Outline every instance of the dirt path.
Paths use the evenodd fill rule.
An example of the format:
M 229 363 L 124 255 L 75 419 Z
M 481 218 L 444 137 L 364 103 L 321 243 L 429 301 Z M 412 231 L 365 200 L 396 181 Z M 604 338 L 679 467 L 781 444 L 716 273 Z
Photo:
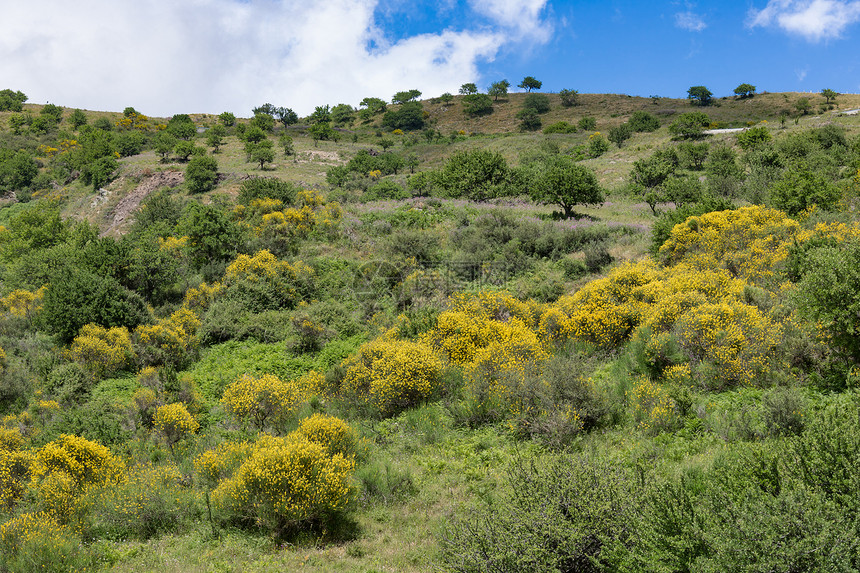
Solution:
M 129 218 L 138 208 L 141 202 L 151 193 L 163 187 L 172 188 L 184 183 L 184 173 L 177 171 L 162 171 L 144 177 L 135 189 L 125 197 L 121 199 L 111 213 L 112 219 L 108 228 L 102 232 L 100 236 L 114 235 L 118 234 Z

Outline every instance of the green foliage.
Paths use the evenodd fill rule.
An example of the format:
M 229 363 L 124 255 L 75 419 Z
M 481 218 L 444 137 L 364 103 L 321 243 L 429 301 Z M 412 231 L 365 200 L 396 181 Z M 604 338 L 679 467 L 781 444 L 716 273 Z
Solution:
M 487 94 L 495 99 L 493 101 L 498 101 L 502 97 L 506 97 L 510 86 L 510 82 L 505 79 L 499 81 L 493 82 L 488 89 Z
M 697 143 L 686 141 L 680 143 L 677 147 L 679 154 L 679 162 L 686 168 L 697 171 L 702 169 L 710 151 L 710 145 L 705 142 Z
M 756 86 L 752 85 L 748 83 L 742 83 L 735 88 L 733 93 L 742 99 L 754 96 L 756 91 Z
M 149 321 L 149 313 L 143 300 L 140 296 L 123 287 L 113 278 L 98 275 L 77 266 L 70 266 L 53 272 L 44 300 L 44 307 L 39 317 L 49 332 L 56 334 L 64 341 L 71 341 L 85 324 L 93 323 L 105 327 L 123 326 L 130 328 Z
M 392 98 L 392 104 L 404 104 L 408 102 L 415 100 L 421 96 L 421 91 L 416 89 L 410 89 L 412 90 L 397 92 Z
M 371 115 L 374 115 L 385 112 L 387 105 L 385 101 L 381 99 L 372 97 L 366 97 L 360 102 L 360 106 L 366 108 L 366 111 L 370 112 Z
M 824 245 L 807 253 L 801 280 L 798 285 L 797 303 L 801 311 L 810 319 L 819 323 L 832 339 L 832 344 L 855 363 L 860 362 L 860 332 L 856 319 L 857 313 L 860 309 L 860 299 L 858 295 L 860 284 L 860 247 L 855 240 L 842 245 L 833 246 Z
M 578 99 L 579 93 L 577 90 L 567 89 L 563 89 L 559 91 L 559 95 L 563 107 L 572 107 L 578 104 Z
M 540 114 L 550 111 L 550 101 L 548 96 L 544 94 L 528 94 L 523 100 L 522 106 L 523 110 L 532 109 L 535 113 Z
M 632 136 L 633 130 L 629 123 L 623 123 L 610 129 L 609 136 L 609 140 L 615 143 L 620 149 L 624 142 Z
M 574 207 L 578 204 L 596 204 L 604 202 L 603 193 L 594 174 L 587 168 L 566 157 L 557 156 L 546 160 L 540 165 L 530 185 L 530 192 L 532 199 L 539 203 L 557 205 L 561 207 L 564 218 L 569 218 L 574 215 Z
M 21 112 L 23 108 L 23 103 L 27 101 L 28 97 L 21 91 L 14 91 L 10 89 L 5 89 L 0 92 L 0 111 L 6 111 Z
M 812 106 L 808 98 L 799 98 L 795 103 L 795 108 L 803 115 L 808 114 L 812 107 Z
M 693 86 L 688 89 L 687 95 L 688 97 L 694 105 L 706 106 L 710 104 L 712 100 L 711 100 L 713 93 L 704 86 Z
M 463 83 L 459 89 L 459 93 L 462 95 L 469 95 L 478 93 L 477 87 L 475 83 Z
M 218 117 L 220 124 L 226 127 L 230 127 L 234 125 L 236 119 L 234 114 L 230 112 L 226 111 L 221 113 Z
M 195 144 L 193 142 L 185 140 L 180 140 L 176 142 L 174 147 L 174 151 L 178 159 L 183 162 L 187 162 L 189 158 L 194 152 L 195 148 Z
M 377 200 L 404 199 L 409 197 L 409 193 L 394 181 L 389 179 L 385 179 L 368 188 L 368 189 L 361 198 L 368 201 Z
M 355 111 L 351 105 L 342 103 L 334 106 L 331 110 L 331 119 L 335 126 L 341 127 L 351 123 L 354 119 Z
M 213 148 L 213 153 L 217 153 L 221 145 L 222 145 L 227 134 L 227 130 L 225 126 L 221 124 L 217 124 L 206 132 L 206 139 L 207 145 Z
M 826 88 L 821 91 L 821 95 L 825 98 L 828 104 L 835 101 L 839 94 L 833 90 L 828 88 Z
M 463 197 L 475 201 L 479 201 L 511 194 L 512 188 L 512 174 L 503 156 L 488 150 L 477 149 L 473 151 L 458 151 L 449 157 L 442 169 L 435 173 L 434 182 L 446 196 L 457 198 Z
M 162 131 L 156 135 L 153 141 L 153 148 L 157 154 L 161 155 L 161 162 L 166 163 L 171 152 L 173 151 L 174 147 L 177 143 L 176 137 L 166 131 Z
M 841 196 L 839 189 L 827 179 L 811 169 L 804 162 L 789 167 L 778 181 L 770 187 L 770 198 L 773 205 L 791 215 L 796 215 L 813 205 L 821 209 L 828 210 L 834 209 Z
M 412 130 L 418 130 L 423 129 L 425 123 L 423 107 L 420 102 L 407 101 L 402 104 L 398 110 L 391 110 L 386 112 L 382 119 L 382 125 L 391 129 Z
M 490 114 L 493 110 L 493 102 L 489 95 L 475 93 L 471 93 L 462 97 L 463 106 L 463 110 L 465 114 L 471 117 L 481 116 Z
M 216 185 L 218 164 L 214 157 L 202 155 L 197 155 L 191 159 L 186 168 L 185 175 L 185 182 L 189 193 L 200 193 L 211 190 Z
M 559 121 L 544 128 L 543 133 L 547 134 L 560 133 L 565 134 L 574 133 L 578 130 L 576 126 L 572 125 L 565 121 Z
M 650 248 L 652 255 L 656 255 L 659 249 L 669 238 L 672 228 L 676 225 L 683 222 L 689 217 L 702 215 L 710 212 L 734 209 L 735 207 L 730 200 L 711 196 L 707 196 L 698 202 L 662 212 L 652 226 L 652 243 Z
M 186 114 L 176 114 L 168 120 L 166 131 L 178 139 L 189 141 L 196 135 L 196 127 L 192 119 Z
M 273 199 L 280 201 L 285 205 L 293 205 L 296 200 L 298 190 L 293 184 L 277 178 L 271 178 L 256 177 L 243 181 L 239 189 L 237 200 L 242 205 L 250 205 L 252 201 L 266 198 Z
M 660 127 L 660 122 L 654 115 L 642 110 L 635 110 L 627 122 L 633 131 L 638 132 L 652 132 L 656 130 Z
M 517 87 L 525 89 L 529 92 L 540 89 L 542 86 L 542 82 L 538 80 L 531 76 L 526 76 L 520 83 Z
M 739 146 L 745 151 L 766 145 L 772 140 L 772 137 L 769 130 L 763 126 L 756 126 L 745 130 L 738 134 L 737 138 Z
M 670 124 L 669 131 L 675 138 L 682 139 L 692 139 L 701 137 L 703 131 L 710 123 L 710 119 L 704 112 L 690 112 L 679 115 L 677 119 Z
M 591 131 L 596 129 L 597 124 L 595 118 L 588 116 L 584 116 L 579 120 L 577 125 L 581 129 L 585 131 Z
M 0 149 L 0 188 L 4 191 L 15 191 L 19 192 L 28 190 L 33 181 L 38 173 L 38 166 L 33 157 L 25 151 L 19 151 L 15 152 L 5 149 Z
M 274 130 L 275 120 L 271 114 L 265 113 L 256 113 L 249 123 L 249 127 L 257 127 L 265 133 L 270 133 Z
M 203 271 L 207 280 L 217 280 L 223 271 L 225 262 L 234 256 L 240 233 L 238 227 L 224 210 L 213 204 L 205 205 L 195 202 L 190 202 L 184 211 L 178 227 L 182 233 L 188 236 L 188 253 L 194 267 Z
M 245 148 L 248 155 L 248 161 L 255 163 L 259 163 L 261 171 L 265 168 L 265 164 L 273 162 L 275 158 L 274 149 L 274 144 L 270 139 L 265 139 L 256 143 L 248 143 Z
M 610 564 L 615 548 L 626 546 L 635 535 L 635 518 L 640 503 L 629 491 L 630 476 L 618 467 L 582 456 L 541 463 L 528 459 L 517 460 L 508 470 L 503 497 L 449 523 L 442 537 L 442 554 L 445 570 L 465 572 L 490 571 L 597 571 Z
M 542 125 L 540 117 L 536 111 L 532 108 L 522 108 L 517 114 L 517 118 L 521 120 L 519 128 L 523 131 L 536 131 L 540 129 Z M 538 96 L 543 94 L 534 94 Z

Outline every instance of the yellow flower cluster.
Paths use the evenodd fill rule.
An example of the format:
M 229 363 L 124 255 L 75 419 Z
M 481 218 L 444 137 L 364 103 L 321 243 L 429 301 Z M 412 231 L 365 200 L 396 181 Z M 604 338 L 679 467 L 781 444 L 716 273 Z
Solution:
M 114 327 L 107 329 L 95 324 L 87 324 L 81 328 L 78 335 L 73 340 L 66 353 L 69 359 L 80 363 L 91 376 L 97 380 L 131 366 L 136 357 L 128 329 L 124 327 Z
M 261 431 L 268 423 L 278 428 L 292 416 L 299 406 L 310 398 L 305 385 L 306 380 L 285 381 L 272 374 L 266 374 L 258 378 L 246 374 L 226 387 L 221 400 L 228 412 L 241 420 L 249 420 Z
M 354 457 L 357 445 L 357 438 L 352 428 L 345 422 L 339 418 L 316 413 L 302 421 L 294 433 L 303 436 L 312 442 L 321 444 L 325 447 L 330 455 L 340 454 L 347 458 Z
M 183 302 L 183 306 L 199 314 L 206 310 L 220 292 L 222 288 L 219 283 L 209 284 L 204 282 L 196 287 L 192 287 L 186 291 Z
M 357 354 L 344 361 L 346 372 L 341 389 L 348 393 L 364 399 L 385 416 L 394 414 L 427 398 L 436 390 L 441 372 L 441 363 L 436 357 L 431 347 L 423 343 L 391 340 L 385 336 L 360 346 Z
M 168 236 L 166 237 L 158 237 L 158 245 L 160 250 L 168 252 L 178 256 L 188 244 L 189 236 L 176 237 L 172 236 Z
M 10 292 L 6 297 L 0 298 L 0 304 L 2 304 L 4 310 L 13 316 L 21 318 L 31 318 L 41 310 L 44 297 L 47 287 L 44 286 L 36 291 L 32 292 L 20 289 Z
M 300 261 L 292 265 L 286 261 L 281 261 L 267 250 L 261 250 L 252 257 L 244 254 L 238 256 L 226 269 L 226 278 L 236 280 L 247 280 L 253 282 L 276 282 L 286 278 L 294 281 L 302 277 L 308 277 L 314 274 L 312 269 Z
M 261 524 L 276 532 L 347 510 L 356 495 L 352 480 L 355 461 L 338 453 L 330 456 L 326 445 L 310 441 L 302 435 L 294 433 L 283 439 L 265 435 L 257 441 L 249 458 L 234 473 L 231 477 L 221 481 L 211 496 L 215 505 L 229 510 L 240 516 Z
M 251 454 L 254 447 L 251 443 L 245 441 L 241 442 L 223 442 L 213 449 L 207 450 L 194 459 L 194 467 L 199 477 L 206 486 L 213 489 L 223 480 L 231 476 L 235 469 L 239 467 Z
M 115 122 L 116 127 L 123 129 L 137 129 L 143 131 L 147 131 L 151 129 L 157 129 L 150 126 L 149 121 L 150 118 L 142 114 L 137 113 L 133 113 Z
M 11 509 L 23 494 L 30 479 L 30 473 L 34 458 L 32 452 L 28 450 L 20 450 L 20 445 L 11 444 L 7 441 L 4 447 L 0 451 L 0 508 Z
M 158 432 L 163 436 L 170 446 L 194 433 L 199 429 L 199 424 L 189 412 L 184 404 L 180 402 L 165 405 L 158 408 L 153 418 L 153 425 Z
M 59 148 L 52 147 L 44 144 L 40 144 L 37 150 L 39 154 L 47 158 L 51 158 L 59 152 Z
M 700 269 L 727 269 L 733 275 L 755 283 L 766 281 L 774 276 L 776 267 L 787 257 L 789 248 L 800 229 L 799 223 L 781 211 L 760 206 L 747 206 L 740 209 L 708 213 L 697 217 L 691 217 L 673 228 L 669 238 L 660 248 L 660 255 L 668 265 L 683 262 Z
M 629 402 L 631 406 L 634 418 L 640 429 L 650 433 L 658 433 L 662 431 L 673 429 L 679 420 L 676 403 L 660 386 L 647 377 L 641 377 L 634 384 L 631 390 L 626 393 Z
M 106 447 L 78 436 L 63 434 L 56 440 L 45 445 L 36 452 L 31 468 L 31 487 L 45 510 L 61 520 L 67 519 L 71 513 L 76 499 L 92 487 L 99 487 L 112 483 L 116 483 L 124 479 L 122 463 L 112 455 Z
M 9 559 L 20 552 L 36 551 L 39 556 L 49 559 L 49 563 L 45 564 L 32 563 L 33 571 L 42 570 L 49 566 L 53 571 L 67 571 L 73 556 L 69 554 L 80 550 L 80 539 L 70 528 L 59 523 L 56 517 L 44 512 L 21 514 L 0 525 L 0 552 Z
M 336 230 L 343 216 L 342 210 L 338 202 L 327 202 L 320 192 L 312 190 L 302 190 L 297 193 L 297 205 L 293 207 L 285 207 L 281 200 L 267 198 L 255 199 L 247 206 L 239 205 L 235 207 L 234 214 L 237 218 L 253 229 L 257 236 L 273 239 L 287 240 L 306 237 L 316 230 L 330 233 Z
M 188 353 L 196 349 L 197 341 L 195 336 L 201 321 L 189 307 L 184 306 L 167 318 L 158 320 L 155 325 L 140 325 L 134 330 L 141 362 L 148 365 L 181 364 L 186 358 Z

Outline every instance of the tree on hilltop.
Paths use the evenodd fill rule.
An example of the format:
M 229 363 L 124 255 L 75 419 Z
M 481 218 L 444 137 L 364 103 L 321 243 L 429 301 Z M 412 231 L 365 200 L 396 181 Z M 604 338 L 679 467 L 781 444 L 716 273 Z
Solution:
M 531 76 L 526 76 L 517 87 L 525 89 L 530 93 L 533 89 L 535 90 L 540 89 L 542 85 L 542 82 Z

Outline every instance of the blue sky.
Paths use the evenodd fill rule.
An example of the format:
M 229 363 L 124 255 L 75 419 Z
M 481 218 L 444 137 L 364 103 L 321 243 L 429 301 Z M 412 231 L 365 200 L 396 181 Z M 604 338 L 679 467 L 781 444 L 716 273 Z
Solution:
M 514 86 L 527 74 L 543 80 L 543 92 L 574 88 L 582 93 L 618 93 L 683 97 L 691 85 L 706 85 L 716 96 L 729 95 L 743 81 L 768 91 L 860 92 L 860 0 L 755 0 L 712 2 L 659 1 L 483 0 L 185 0 L 40 0 L 38 9 L 20 2 L 6 7 L 0 25 L 0 87 L 24 90 L 32 102 L 117 112 L 130 105 L 149 115 L 230 111 L 246 117 L 253 106 L 266 102 L 291 107 L 304 116 L 316 105 L 346 103 L 357 105 L 366 96 L 388 99 L 397 91 L 415 88 L 429 98 L 474 81 L 482 90 L 495 80 L 508 79 Z

